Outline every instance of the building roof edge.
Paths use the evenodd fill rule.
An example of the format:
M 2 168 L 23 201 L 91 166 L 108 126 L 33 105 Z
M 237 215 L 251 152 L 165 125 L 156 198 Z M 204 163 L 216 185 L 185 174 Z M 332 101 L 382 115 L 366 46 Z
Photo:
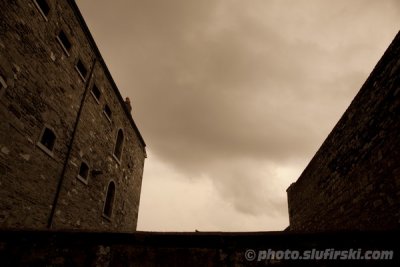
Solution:
M 124 111 L 134 130 L 138 136 L 143 147 L 144 148 L 147 146 L 130 112 L 126 109 L 125 103 L 121 94 L 107 66 L 89 29 L 81 13 L 79 8 L 74 0 L 68 0 L 68 4 L 69 3 L 78 20 L 81 25 L 84 32 L 88 40 L 94 51 L 96 56 L 102 65 L 102 66 L 107 77 L 111 83 L 113 89 L 117 96 L 118 100 L 119 100 Z

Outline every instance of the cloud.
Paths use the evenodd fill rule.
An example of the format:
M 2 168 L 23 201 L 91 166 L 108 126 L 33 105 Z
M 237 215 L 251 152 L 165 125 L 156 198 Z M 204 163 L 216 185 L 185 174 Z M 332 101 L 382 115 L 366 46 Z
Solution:
M 194 209 L 206 219 L 202 222 L 212 228 L 206 221 L 219 216 L 219 211 L 229 206 L 229 215 L 244 221 L 254 217 L 266 222 L 287 220 L 286 189 L 298 176 L 345 110 L 398 30 L 400 19 L 400 5 L 399 1 L 347 0 L 331 1 L 309 0 L 299 1 L 275 0 L 189 1 L 181 0 L 159 1 L 96 1 L 96 7 L 91 1 L 79 0 L 78 4 L 122 93 L 132 99 L 134 117 L 148 145 L 149 155 L 146 165 L 141 211 L 154 219 L 150 212 Z M 156 188 L 161 185 L 176 193 L 171 199 L 163 199 L 170 194 Z M 154 176 L 160 165 L 165 166 L 165 173 L 156 173 L 164 179 Z M 230 228 L 221 220 L 216 222 L 222 230 Z M 170 215 L 178 230 L 184 226 Z M 203 194 L 215 199 L 215 205 L 211 205 Z M 185 192 L 191 192 L 191 199 L 187 200 Z M 193 224 L 200 218 L 192 218 Z M 164 181 L 172 182 L 168 187 Z
M 192 180 L 169 165 L 162 162 L 157 158 L 153 158 L 153 160 L 148 162 L 145 173 L 146 177 L 142 190 L 148 193 L 142 197 L 139 215 L 138 230 L 176 231 L 192 231 L 196 230 L 205 231 L 244 231 L 281 230 L 288 225 L 288 219 L 285 213 L 275 207 L 271 207 L 271 203 L 264 201 L 262 196 L 254 196 L 254 190 L 247 190 L 245 184 L 249 182 L 247 175 L 228 178 L 224 172 L 221 180 L 212 179 L 203 174 L 201 179 Z M 251 187 L 262 186 L 261 184 L 250 184 Z M 238 208 L 242 208 L 244 212 L 237 212 Z M 268 196 L 272 199 L 276 192 Z M 216 186 L 215 181 L 222 181 Z M 288 168 L 285 172 L 292 172 Z M 255 212 L 248 212 L 249 208 Z M 268 182 L 275 183 L 272 179 Z M 271 193 L 264 190 L 265 194 Z M 240 171 L 240 165 L 236 168 Z M 276 203 L 281 207 L 281 203 Z M 285 202 L 285 199 L 279 198 Z

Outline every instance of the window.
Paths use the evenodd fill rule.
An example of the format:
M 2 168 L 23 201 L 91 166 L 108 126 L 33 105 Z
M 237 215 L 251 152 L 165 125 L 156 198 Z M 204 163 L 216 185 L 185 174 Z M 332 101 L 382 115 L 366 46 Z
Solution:
M 58 41 L 63 49 L 66 53 L 68 56 L 71 49 L 72 45 L 67 36 L 63 30 L 61 30 L 58 35 L 57 38 Z
M 88 180 L 89 172 L 89 166 L 84 162 L 82 162 L 80 166 L 79 171 L 77 178 L 86 184 L 87 184 Z
M 7 88 L 7 84 L 4 77 L 1 75 L 0 76 L 0 90 L 4 88 Z
M 107 118 L 111 121 L 111 117 L 112 113 L 111 110 L 107 104 L 104 106 L 104 112 Z
M 0 76 L 0 98 L 7 87 L 7 84 L 4 77 L 1 75 Z
M 92 88 L 91 92 L 97 102 L 99 102 L 101 94 L 101 93 L 97 86 L 94 84 Z
M 87 70 L 85 66 L 82 62 L 83 61 L 79 60 L 78 61 L 75 67 L 76 67 L 76 69 L 80 75 L 83 80 L 87 79 L 86 78 L 87 72 Z
M 46 126 L 42 132 L 40 139 L 37 145 L 44 151 L 51 156 L 53 156 L 53 151 L 56 139 L 56 135 L 55 135 L 54 131 L 47 127 Z
M 119 129 L 117 136 L 115 148 L 114 149 L 114 153 L 115 157 L 119 160 L 121 159 L 122 149 L 123 149 L 124 137 L 122 129 Z
M 36 6 L 39 10 L 40 12 L 47 21 L 47 15 L 49 14 L 50 8 L 47 2 L 47 0 L 34 0 L 34 2 Z
M 112 181 L 111 181 L 108 186 L 106 198 L 104 206 L 103 214 L 108 218 L 111 218 L 113 208 L 113 204 L 115 197 L 115 183 Z

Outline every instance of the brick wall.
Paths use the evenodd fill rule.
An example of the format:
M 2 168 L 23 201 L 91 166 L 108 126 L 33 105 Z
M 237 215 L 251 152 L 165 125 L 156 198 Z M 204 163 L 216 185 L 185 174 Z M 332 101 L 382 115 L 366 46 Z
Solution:
M 297 181 L 287 189 L 290 223 L 290 230 L 321 231 L 336 229 L 398 229 L 400 225 L 400 91 L 400 34 L 398 34 L 373 71 L 349 107 Z

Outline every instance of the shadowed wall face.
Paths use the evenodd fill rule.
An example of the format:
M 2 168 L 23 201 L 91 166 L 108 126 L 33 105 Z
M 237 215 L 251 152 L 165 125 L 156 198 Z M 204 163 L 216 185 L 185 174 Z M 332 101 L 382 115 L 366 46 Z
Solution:
M 365 83 L 345 113 L 297 181 L 287 189 L 290 221 L 290 229 L 312 231 L 346 229 L 398 229 L 400 225 L 400 122 L 400 34 L 398 34 Z

